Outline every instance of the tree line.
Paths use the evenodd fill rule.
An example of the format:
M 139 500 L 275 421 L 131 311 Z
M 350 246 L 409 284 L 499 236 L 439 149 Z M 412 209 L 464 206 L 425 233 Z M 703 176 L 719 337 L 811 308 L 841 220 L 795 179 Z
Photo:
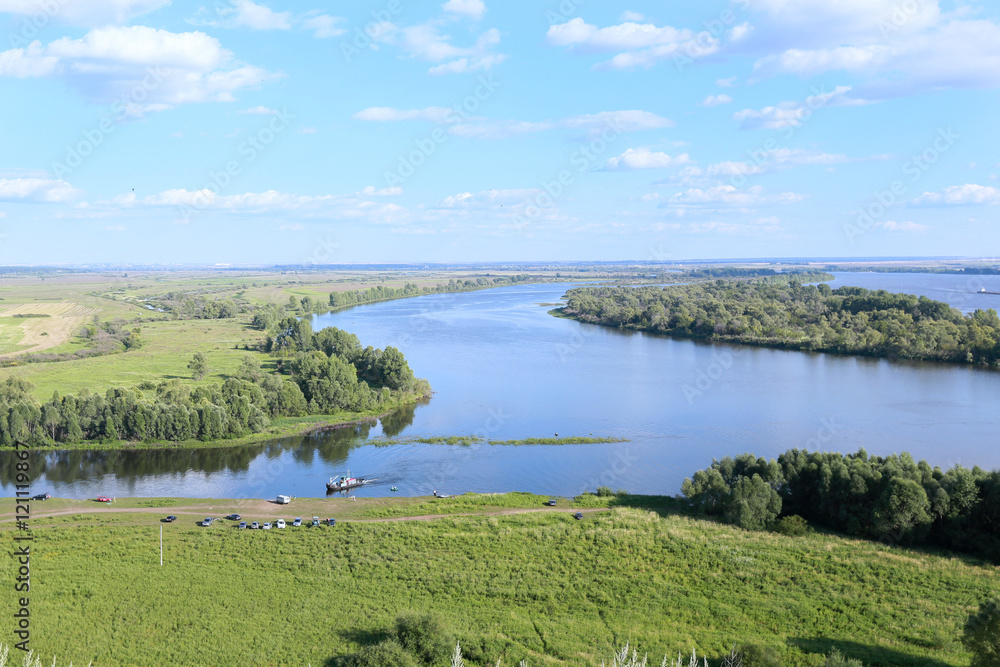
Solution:
M 357 336 L 331 327 L 314 334 L 306 321 L 295 327 L 297 353 L 282 363 L 277 373 L 264 373 L 255 355 L 247 354 L 236 373 L 222 383 L 194 386 L 176 379 L 155 384 L 150 381 L 134 388 L 111 388 L 102 394 L 83 389 L 78 395 L 61 396 L 56 391 L 48 402 L 40 403 L 32 397 L 33 385 L 22 378 L 8 377 L 0 386 L 0 447 L 10 447 L 19 442 L 35 444 L 161 440 L 178 441 L 197 439 L 204 441 L 235 438 L 265 430 L 274 418 L 342 412 L 362 412 L 395 405 L 430 391 L 425 381 L 416 379 L 402 354 L 395 348 L 362 348 Z
M 792 449 L 769 461 L 749 454 L 714 461 L 709 468 L 697 472 L 682 484 L 682 491 L 695 511 L 715 515 L 744 528 L 759 530 L 770 528 L 792 529 L 806 521 L 854 536 L 902 545 L 933 545 L 1000 562 L 1000 471 L 988 472 L 977 467 L 970 469 L 957 465 L 945 472 L 905 453 L 886 457 L 869 456 L 863 449 L 853 455 Z
M 897 358 L 935 360 L 996 366 L 1000 360 L 1000 319 L 994 309 L 982 310 L 966 315 L 944 303 L 923 297 L 850 287 L 831 288 L 827 285 L 806 285 L 801 282 L 830 279 L 828 274 L 796 274 L 749 281 L 717 281 L 680 286 L 658 287 L 592 287 L 569 290 L 563 314 L 580 321 L 686 337 L 792 349 Z

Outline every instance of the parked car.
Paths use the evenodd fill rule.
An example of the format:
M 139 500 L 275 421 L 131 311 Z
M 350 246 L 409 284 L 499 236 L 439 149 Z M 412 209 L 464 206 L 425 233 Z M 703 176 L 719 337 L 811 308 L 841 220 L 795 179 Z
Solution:
M 34 495 L 33 500 L 46 500 L 51 498 L 51 495 L 47 493 L 43 493 L 43 494 Z
M 163 520 L 163 522 L 170 523 L 176 521 L 177 517 L 173 515 L 167 515 Z
M 320 525 L 320 521 L 318 516 L 314 516 L 312 519 L 312 525 L 313 527 L 317 527 Z
M 260 524 L 258 522 L 254 521 L 251 525 L 250 528 L 253 529 L 258 529 L 260 528 Z
M 291 497 L 286 495 L 278 495 L 275 501 L 279 504 L 289 504 L 291 501 Z
M 247 524 L 245 521 L 241 521 L 238 526 L 238 529 L 245 529 L 247 528 Z
M 210 517 L 208 518 L 207 518 L 201 522 L 201 525 L 207 527 L 212 525 L 212 518 Z
M 328 526 L 335 526 L 336 522 L 337 521 L 333 518 L 328 518 L 327 521 Z
M 262 527 L 262 529 L 267 530 L 271 529 L 272 527 L 271 523 L 269 522 L 265 522 Z
M 103 496 L 98 496 L 96 500 L 99 502 L 109 503 L 113 502 L 111 497 Z
M 240 521 L 242 517 L 238 514 L 232 514 L 225 517 L 229 520 L 236 521 Z
M 574 516 L 574 518 L 578 520 L 583 520 L 584 516 L 582 512 L 576 512 L 573 516 Z
M 279 529 L 284 529 L 286 526 L 285 521 L 282 519 L 278 519 L 276 522 L 275 527 Z
M 557 500 L 553 498 L 551 499 L 549 499 L 547 503 L 548 506 L 556 506 L 557 502 Z
M 293 520 L 292 525 L 294 527 L 300 527 L 302 524 L 302 519 L 299 517 L 297 517 Z

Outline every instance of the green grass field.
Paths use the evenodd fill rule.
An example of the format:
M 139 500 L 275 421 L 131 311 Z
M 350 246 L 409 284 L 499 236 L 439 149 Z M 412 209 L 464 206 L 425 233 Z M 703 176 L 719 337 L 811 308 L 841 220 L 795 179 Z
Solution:
M 834 646 L 870 665 L 966 665 L 969 659 L 958 642 L 965 617 L 1000 581 L 998 568 L 959 558 L 915 552 L 820 534 L 799 538 L 752 532 L 674 514 L 667 506 L 656 512 L 628 507 L 587 514 L 578 522 L 567 512 L 451 517 L 425 521 L 359 520 L 370 515 L 507 511 L 513 506 L 539 506 L 545 498 L 522 495 L 435 499 L 305 500 L 267 510 L 275 516 L 308 516 L 311 510 L 342 519 L 336 527 L 239 532 L 225 522 L 205 529 L 195 524 L 202 511 L 218 516 L 236 510 L 252 521 L 247 501 L 136 499 L 126 501 L 151 513 L 99 514 L 81 501 L 49 501 L 32 505 L 35 512 L 78 507 L 79 514 L 35 518 L 32 569 L 32 647 L 65 663 L 105 665 L 324 665 L 331 658 L 378 639 L 399 612 L 411 610 L 436 613 L 459 635 L 469 665 L 492 665 L 502 656 L 504 665 L 597 665 L 626 640 L 657 658 L 696 647 L 717 660 L 735 642 L 757 642 L 778 648 L 787 664 L 814 665 Z M 164 567 L 159 567 L 159 517 L 170 511 L 182 519 L 164 527 Z M 0 566 L 5 581 L 13 581 L 14 563 L 8 557 Z M 588 497 L 587 506 L 639 501 Z M 195 507 L 187 514 L 170 509 L 172 503 Z M 10 538 L 9 514 L 0 531 Z

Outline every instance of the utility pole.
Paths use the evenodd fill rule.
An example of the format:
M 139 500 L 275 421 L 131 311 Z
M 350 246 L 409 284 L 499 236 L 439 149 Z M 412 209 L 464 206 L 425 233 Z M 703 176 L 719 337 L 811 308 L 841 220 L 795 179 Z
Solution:
M 163 528 L 161 523 L 160 530 L 160 564 L 162 568 L 163 562 Z

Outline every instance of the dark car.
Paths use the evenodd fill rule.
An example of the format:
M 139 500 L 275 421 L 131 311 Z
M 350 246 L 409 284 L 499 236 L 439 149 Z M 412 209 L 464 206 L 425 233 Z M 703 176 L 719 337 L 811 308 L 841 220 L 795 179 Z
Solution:
M 165 522 L 170 523 L 176 521 L 177 517 L 173 515 L 168 515 L 162 520 Z
M 574 518 L 578 520 L 582 520 L 584 516 L 582 512 L 576 512 L 573 516 L 574 516 Z
M 247 524 L 245 521 L 241 521 L 238 526 L 238 529 L 245 529 L 247 528 Z
M 327 521 L 328 526 L 335 526 L 336 524 L 336 520 L 333 518 L 328 518 Z
M 47 493 L 43 493 L 43 494 L 34 495 L 33 500 L 46 500 L 51 498 L 51 495 Z
M 556 506 L 557 502 L 557 500 L 553 498 L 554 499 L 549 499 L 547 503 L 548 506 Z
M 232 514 L 225 517 L 229 520 L 236 521 L 240 521 L 242 517 L 238 514 Z

